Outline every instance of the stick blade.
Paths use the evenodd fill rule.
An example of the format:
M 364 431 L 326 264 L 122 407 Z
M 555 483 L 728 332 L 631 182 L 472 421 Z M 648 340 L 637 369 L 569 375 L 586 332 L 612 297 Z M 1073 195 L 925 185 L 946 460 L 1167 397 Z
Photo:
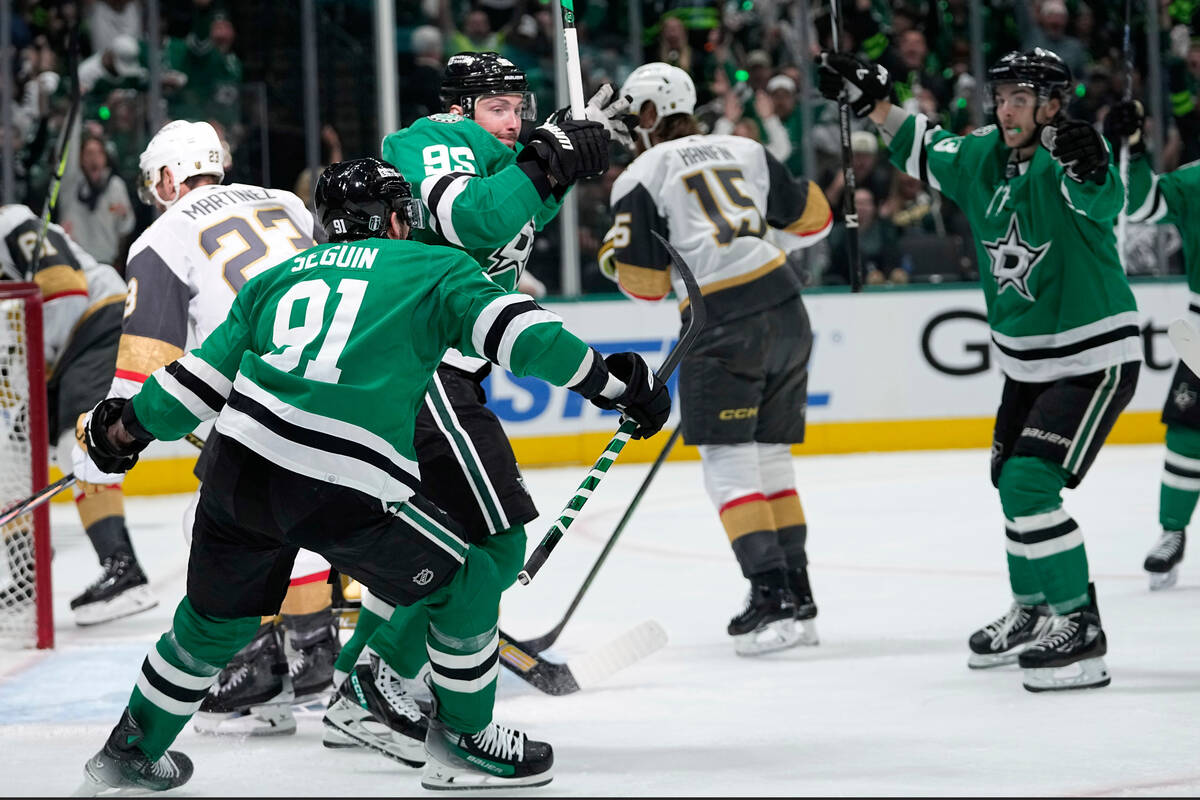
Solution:
M 1168 336 L 1177 353 L 1186 366 L 1194 373 L 1200 374 L 1200 333 L 1186 320 L 1181 318 L 1173 321 L 1168 327 Z
M 668 640 L 666 631 L 657 621 L 647 620 L 603 646 L 569 661 L 573 676 L 581 689 L 590 688 L 605 680 L 618 671 L 654 653 L 666 645 Z

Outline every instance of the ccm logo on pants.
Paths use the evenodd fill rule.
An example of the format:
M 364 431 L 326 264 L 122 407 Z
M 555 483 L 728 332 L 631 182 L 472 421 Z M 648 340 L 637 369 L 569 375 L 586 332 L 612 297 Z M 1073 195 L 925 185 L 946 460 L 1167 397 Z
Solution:
M 757 417 L 758 413 L 758 407 L 749 407 L 747 408 L 725 409 L 718 412 L 718 418 L 721 420 L 742 420 Z

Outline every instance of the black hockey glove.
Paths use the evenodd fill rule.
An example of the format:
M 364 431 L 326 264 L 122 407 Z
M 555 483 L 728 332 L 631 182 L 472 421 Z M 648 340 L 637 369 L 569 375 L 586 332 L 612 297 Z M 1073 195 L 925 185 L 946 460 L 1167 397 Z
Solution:
M 828 51 L 824 51 L 817 57 L 819 90 L 826 99 L 838 101 L 844 88 L 847 101 L 857 117 L 867 117 L 879 102 L 891 98 L 892 80 L 887 70 L 880 65 L 858 59 L 847 54 Z
M 1091 124 L 1080 120 L 1062 119 L 1057 126 L 1044 126 L 1041 137 L 1042 143 L 1062 166 L 1069 177 L 1076 182 L 1091 181 L 1100 184 L 1104 182 L 1109 161 L 1109 155 L 1103 137 Z
M 600 394 L 589 399 L 594 405 L 607 410 L 619 410 L 622 414 L 638 423 L 638 427 L 633 434 L 634 439 L 648 438 L 658 432 L 667 421 L 671 410 L 671 398 L 665 385 L 657 380 L 649 367 L 641 356 L 632 352 L 622 352 L 607 356 L 603 362 L 613 376 L 625 383 L 625 389 L 617 396 L 610 398 Z
M 1144 151 L 1145 147 L 1142 135 L 1142 128 L 1144 121 L 1144 109 L 1139 100 L 1117 102 L 1111 107 L 1103 122 L 1103 134 L 1110 144 L 1114 153 L 1119 153 L 1122 139 L 1127 137 L 1131 155 L 1139 155 Z
M 532 161 L 538 164 L 556 187 L 564 187 L 582 178 L 595 177 L 605 172 L 609 165 L 608 133 L 602 124 L 586 120 L 563 120 L 557 124 L 547 122 L 534 129 L 530 134 L 528 143 L 517 157 L 518 162 Z
M 137 421 L 132 404 L 125 398 L 109 398 L 98 403 L 82 420 L 82 437 L 81 444 L 91 459 L 104 473 L 125 473 L 138 462 L 138 454 L 154 439 Z
M 585 107 L 585 118 L 604 126 L 611 140 L 632 152 L 633 146 L 632 132 L 638 122 L 637 116 L 630 113 L 630 98 L 617 96 L 616 91 L 611 83 L 604 83 L 588 101 Z M 569 106 L 554 111 L 545 121 L 556 124 L 571 117 Z

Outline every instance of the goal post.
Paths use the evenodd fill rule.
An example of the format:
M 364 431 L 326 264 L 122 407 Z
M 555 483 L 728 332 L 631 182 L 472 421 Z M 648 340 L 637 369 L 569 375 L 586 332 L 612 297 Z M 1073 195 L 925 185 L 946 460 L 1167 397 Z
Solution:
M 48 441 L 41 292 L 37 284 L 0 281 L 0 508 L 22 500 L 48 484 Z M 17 518 L 1 529 L 4 547 L 0 557 L 0 641 L 27 647 L 53 648 L 54 635 L 52 605 L 49 509 L 45 503 L 32 512 Z

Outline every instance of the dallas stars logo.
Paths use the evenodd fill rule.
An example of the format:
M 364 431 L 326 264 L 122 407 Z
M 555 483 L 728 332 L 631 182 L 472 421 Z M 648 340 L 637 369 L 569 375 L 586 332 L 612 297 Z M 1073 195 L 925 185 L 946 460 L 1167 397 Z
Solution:
M 1023 297 L 1031 302 L 1035 300 L 1028 287 L 1028 282 L 1033 269 L 1040 261 L 1050 247 L 1050 243 L 1037 247 L 1027 244 L 1021 237 L 1015 213 L 1010 218 L 1010 224 L 1005 235 L 994 242 L 982 242 L 991 259 L 991 271 L 997 282 L 997 295 L 1010 287 Z

